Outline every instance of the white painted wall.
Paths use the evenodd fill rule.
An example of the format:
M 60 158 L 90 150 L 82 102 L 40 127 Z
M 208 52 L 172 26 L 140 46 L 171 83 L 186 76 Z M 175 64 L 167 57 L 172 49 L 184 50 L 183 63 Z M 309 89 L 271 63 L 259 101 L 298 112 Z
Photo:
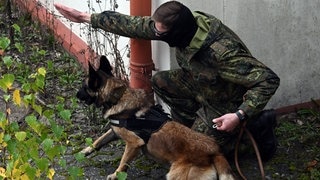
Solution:
M 320 77 L 320 73 L 319 69 L 320 65 L 320 10 L 320 1 L 308 0 L 214 0 L 203 0 L 199 1 L 189 0 L 180 0 L 193 10 L 199 10 L 207 12 L 216 16 L 237 33 L 247 45 L 255 57 L 275 71 L 281 77 L 281 84 L 277 92 L 270 102 L 268 106 L 275 107 L 280 107 L 310 101 L 311 98 L 320 99 L 320 85 L 319 81 Z M 158 70 L 166 70 L 172 68 L 176 68 L 176 63 L 168 60 L 173 57 L 173 53 L 165 43 L 159 42 L 152 42 L 153 53 L 152 57 Z M 78 1 L 70 0 L 40 0 L 43 2 L 49 4 L 48 7 L 52 8 L 49 2 L 53 1 L 62 3 L 81 10 L 88 11 L 87 0 Z M 118 0 L 119 6 L 118 12 L 129 14 L 129 1 Z M 152 0 L 153 10 L 160 4 L 167 0 Z M 95 7 L 96 13 L 106 9 L 110 9 L 106 6 L 101 8 Z M 72 30 L 77 31 L 78 25 L 72 24 Z M 123 41 L 128 44 L 128 39 Z
M 93 38 L 93 32 L 91 37 L 88 34 L 89 25 L 84 23 L 75 23 L 71 22 L 65 18 L 62 17 L 57 10 L 53 6 L 54 3 L 60 3 L 78 10 L 90 13 L 97 13 L 101 12 L 105 10 L 111 10 L 111 6 L 110 1 L 105 0 L 98 3 L 96 1 L 80 0 L 74 1 L 76 0 L 38 0 L 43 4 L 51 10 L 55 14 L 61 16 L 59 19 L 64 23 L 76 34 L 82 39 L 89 44 L 93 44 L 93 49 L 97 51 L 98 55 L 99 54 L 105 53 L 98 50 L 97 49 L 96 43 L 91 43 L 97 38 Z M 125 37 L 120 37 L 119 41 L 118 48 L 123 56 L 125 61 L 125 67 L 128 71 L 129 67 L 129 60 L 127 57 L 128 52 L 126 46 L 130 43 L 130 39 Z M 117 9 L 117 11 L 126 14 L 130 14 L 130 1 L 126 0 L 117 0 L 120 4 Z M 107 52 L 112 52 L 107 50 L 111 48 L 109 47 L 106 39 L 99 33 L 96 34 L 100 42 L 105 46 L 106 46 Z M 113 59 L 110 55 L 108 59 Z
M 244 0 L 204 0 L 198 1 L 186 0 L 182 1 L 193 10 L 199 10 L 207 12 L 216 16 L 237 33 L 246 44 L 254 56 L 277 73 L 281 79 L 280 87 L 268 105 L 270 107 L 279 107 L 301 103 L 320 98 L 320 35 L 320 0 L 314 0 Z
M 261 1 L 249 0 L 244 1 L 238 0 L 233 3 L 229 1 L 227 14 L 229 14 L 227 22 L 232 28 L 236 30 L 246 43 L 256 57 L 269 66 L 281 77 L 281 84 L 275 96 L 270 103 L 276 106 L 281 106 L 295 104 L 310 101 L 311 98 L 320 99 L 320 85 L 319 81 L 320 77 L 320 60 L 320 18 L 320 1 L 308 0 L 301 1 L 299 0 L 265 0 Z
M 78 10 L 83 11 L 90 13 L 95 12 L 101 12 L 105 10 L 110 10 L 110 1 L 101 1 L 99 4 L 95 1 L 90 2 L 90 9 L 88 6 L 88 1 L 86 0 L 79 1 L 69 0 L 40 0 L 41 4 L 42 3 L 57 15 L 60 15 L 58 11 L 56 11 L 53 5 L 55 3 L 60 3 L 70 7 L 72 7 Z M 167 70 L 171 68 L 170 55 L 169 46 L 165 43 L 158 41 L 152 41 L 152 58 L 155 64 L 156 70 Z M 87 31 L 84 29 L 88 29 L 88 25 L 86 24 L 73 23 L 62 17 L 59 19 L 72 29 L 72 31 L 79 35 L 84 41 L 89 42 L 87 35 Z M 116 11 L 126 14 L 130 14 L 130 0 L 118 0 L 119 7 Z M 125 37 L 121 37 L 118 48 L 120 50 L 127 49 L 124 47 L 130 43 L 130 39 Z M 157 7 L 166 0 L 158 1 L 152 1 L 152 13 L 155 9 Z M 126 61 L 126 68 L 129 68 L 129 58 L 124 58 Z M 125 53 L 127 52 L 122 52 Z

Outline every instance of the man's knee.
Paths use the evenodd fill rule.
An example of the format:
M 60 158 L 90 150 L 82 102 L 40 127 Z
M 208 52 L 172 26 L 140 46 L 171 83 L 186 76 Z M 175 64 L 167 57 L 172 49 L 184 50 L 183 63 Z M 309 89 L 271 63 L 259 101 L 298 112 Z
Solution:
M 167 76 L 168 72 L 166 71 L 162 71 L 158 72 L 152 76 L 151 80 L 152 84 L 161 84 L 162 81 L 166 79 L 168 75 Z
M 186 112 L 179 113 L 175 111 L 172 108 L 171 110 L 171 115 L 174 121 L 178 122 L 190 128 L 192 127 L 194 123 L 196 118 L 194 113 L 193 117 L 191 114 L 191 116 L 185 113 Z

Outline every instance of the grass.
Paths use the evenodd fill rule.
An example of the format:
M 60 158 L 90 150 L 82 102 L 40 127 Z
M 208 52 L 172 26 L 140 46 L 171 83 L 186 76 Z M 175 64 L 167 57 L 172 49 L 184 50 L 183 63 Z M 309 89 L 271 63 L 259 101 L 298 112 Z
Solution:
M 279 138 L 279 150 L 272 163 L 276 164 L 280 166 L 279 170 L 283 169 L 283 171 L 287 172 L 288 177 L 293 177 L 289 179 L 320 179 L 320 120 L 319 111 L 307 109 L 308 110 L 301 110 L 296 113 L 282 116 L 279 120 L 279 125 L 277 129 L 276 128 L 276 133 Z M 275 176 L 281 176 L 281 172 L 279 171 Z

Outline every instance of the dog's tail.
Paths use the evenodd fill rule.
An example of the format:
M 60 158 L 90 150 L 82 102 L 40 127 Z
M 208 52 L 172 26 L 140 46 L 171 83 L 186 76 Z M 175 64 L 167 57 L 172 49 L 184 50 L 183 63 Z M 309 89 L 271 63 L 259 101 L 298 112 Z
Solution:
M 206 166 L 201 166 L 186 162 L 185 160 L 177 161 L 176 161 L 172 163 L 169 171 L 166 177 L 169 180 L 176 179 L 180 180 L 181 179 L 191 180 L 195 179 L 208 180 L 216 179 L 223 180 L 232 180 L 236 179 L 231 168 L 228 162 L 222 154 L 221 155 L 217 155 L 213 156 L 213 163 L 204 165 Z
M 222 155 L 217 155 L 213 156 L 213 160 L 219 179 L 220 180 L 234 180 L 235 178 L 235 177 L 231 168 L 226 158 L 221 154 Z
M 213 165 L 203 166 L 199 166 L 183 161 L 179 161 L 177 162 L 173 162 L 167 175 L 166 174 L 166 179 L 169 180 L 195 180 L 193 179 L 209 180 L 218 179 L 215 168 Z

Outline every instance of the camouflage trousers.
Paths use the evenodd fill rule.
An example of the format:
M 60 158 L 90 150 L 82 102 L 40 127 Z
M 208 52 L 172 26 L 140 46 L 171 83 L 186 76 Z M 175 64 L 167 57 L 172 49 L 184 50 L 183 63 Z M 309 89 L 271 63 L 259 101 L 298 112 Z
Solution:
M 237 130 L 231 133 L 222 132 L 212 128 L 212 119 L 219 117 L 227 113 L 235 112 L 242 102 L 242 97 L 245 92 L 244 90 L 236 91 L 238 93 L 230 93 L 231 91 L 227 92 L 229 87 L 225 87 L 218 84 L 202 83 L 194 80 L 190 74 L 180 69 L 175 70 L 162 71 L 155 74 L 152 78 L 152 84 L 155 92 L 171 109 L 171 113 L 174 119 L 190 127 L 194 123 L 197 118 L 201 118 L 204 126 L 205 126 L 204 133 L 214 137 L 223 149 L 227 151 L 233 146 L 237 137 L 239 130 Z

